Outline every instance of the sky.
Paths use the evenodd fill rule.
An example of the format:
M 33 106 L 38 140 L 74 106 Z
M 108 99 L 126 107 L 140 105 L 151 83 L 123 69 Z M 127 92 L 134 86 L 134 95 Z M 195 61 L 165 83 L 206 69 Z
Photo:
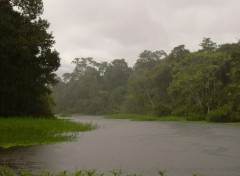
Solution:
M 163 50 L 169 53 L 175 47 L 185 43 L 186 48 L 195 51 L 199 49 L 199 45 L 204 37 L 209 37 L 218 44 L 237 42 L 240 38 L 240 25 L 239 21 L 240 13 L 240 0 L 43 0 L 44 6 L 44 11 L 43 18 L 47 19 L 50 23 L 49 31 L 53 33 L 56 43 L 53 47 L 60 53 L 61 61 L 61 66 L 57 73 L 60 77 L 63 73 L 71 72 L 74 66 L 71 62 L 74 58 L 91 57 L 100 62 L 105 61 L 110 62 L 115 59 L 119 59 L 123 58 L 128 62 L 129 66 L 133 66 L 141 52 L 148 50 L 154 51 L 159 50 Z

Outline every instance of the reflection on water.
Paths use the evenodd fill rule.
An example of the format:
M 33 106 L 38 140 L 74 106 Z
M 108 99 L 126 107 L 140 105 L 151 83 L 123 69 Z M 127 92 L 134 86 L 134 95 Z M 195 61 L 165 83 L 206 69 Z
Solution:
M 46 170 L 54 172 L 65 170 L 76 171 L 80 169 L 88 169 L 95 168 L 101 171 L 108 171 L 119 167 L 127 172 L 133 173 L 133 172 L 144 175 L 157 175 L 158 170 L 166 170 L 169 176 L 181 176 L 192 175 L 192 173 L 199 173 L 206 176 L 224 176 L 228 175 L 235 176 L 239 176 L 240 170 L 240 127 L 214 124 L 203 124 L 181 123 L 168 122 L 164 123 L 148 122 L 133 122 L 126 120 L 106 120 L 101 117 L 96 117 L 87 116 L 83 117 L 73 117 L 77 121 L 87 122 L 91 121 L 100 125 L 100 128 L 94 131 L 79 134 L 79 139 L 75 142 L 69 142 L 51 145 L 12 148 L 8 149 L 0 149 L 0 164 L 5 163 L 17 169 L 30 169 L 37 173 L 42 170 Z
M 34 159 L 34 154 L 38 152 L 37 147 L 11 147 L 13 148 L 3 149 L 0 148 L 0 164 L 9 166 L 14 169 L 17 170 L 28 170 L 30 169 L 36 172 L 40 172 L 42 169 L 41 165 L 43 164 L 41 162 L 37 162 L 37 159 Z

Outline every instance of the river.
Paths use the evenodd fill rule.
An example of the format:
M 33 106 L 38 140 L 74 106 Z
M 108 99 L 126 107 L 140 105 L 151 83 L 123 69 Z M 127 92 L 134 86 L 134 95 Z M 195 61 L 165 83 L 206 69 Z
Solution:
M 80 169 L 98 169 L 99 172 L 107 172 L 113 169 L 121 169 L 125 172 L 130 173 L 135 173 L 143 175 L 158 175 L 158 170 L 166 170 L 168 176 L 192 176 L 193 173 L 208 176 L 240 176 L 240 127 L 220 124 L 185 123 L 169 122 L 135 122 L 127 120 L 110 120 L 95 116 L 78 116 L 72 117 L 75 121 L 86 122 L 90 122 L 98 124 L 99 128 L 93 131 L 79 134 L 77 141 L 60 143 L 51 145 L 44 145 L 28 147 L 20 147 L 0 150 L 0 162 L 8 164 L 15 168 L 30 169 L 37 173 L 43 170 L 54 172 L 63 171 L 63 170 L 76 171 Z

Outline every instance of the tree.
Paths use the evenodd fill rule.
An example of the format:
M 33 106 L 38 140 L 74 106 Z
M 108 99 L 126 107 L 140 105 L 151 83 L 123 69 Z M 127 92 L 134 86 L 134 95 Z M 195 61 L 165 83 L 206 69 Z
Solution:
M 185 49 L 185 45 L 180 45 L 176 47 L 174 47 L 174 48 L 171 52 L 167 58 L 167 62 L 172 62 L 174 63 L 182 60 L 182 58 L 183 60 L 185 56 L 191 52 L 187 49 Z
M 164 59 L 165 59 L 167 55 L 163 50 L 153 52 L 146 50 L 140 54 L 139 58 L 134 66 L 134 70 L 129 80 L 127 98 L 126 96 L 125 108 L 127 112 L 142 113 L 146 113 L 158 111 L 158 108 L 160 104 L 159 100 L 163 98 L 164 90 L 162 89 L 168 89 L 164 85 L 166 82 L 162 81 L 169 76 L 167 74 L 165 75 L 168 65 L 166 64 Z
M 61 89 L 57 91 L 59 98 L 61 107 L 60 110 L 73 110 L 73 112 L 78 112 L 94 114 L 121 113 L 127 112 L 127 113 L 150 114 L 160 116 L 176 115 L 179 116 L 186 116 L 192 120 L 207 120 L 217 122 L 240 121 L 240 96 L 240 43 L 226 44 L 218 46 L 208 38 L 205 38 L 201 44 L 204 48 L 196 52 L 191 52 L 182 45 L 175 47 L 168 56 L 167 54 L 163 51 L 145 51 L 141 53 L 133 69 L 129 68 L 124 59 L 118 59 L 114 60 L 110 63 L 98 63 L 91 58 L 74 59 L 75 68 L 72 73 L 64 74 L 64 81 L 56 87 Z
M 221 79 L 224 84 L 225 89 L 224 90 L 224 94 L 221 95 L 221 106 L 228 105 L 230 105 L 231 109 L 230 108 L 231 114 L 231 119 L 229 120 L 236 121 L 240 121 L 240 85 L 240 43 L 238 42 L 239 43 L 227 44 L 221 45 L 218 50 L 221 52 L 223 52 L 229 56 L 228 62 L 224 65 L 223 69 L 224 68 L 223 72 L 225 73 L 221 78 Z
M 207 52 L 215 51 L 217 47 L 217 44 L 212 41 L 211 38 L 205 38 L 202 40 L 202 44 L 201 42 L 200 45 L 202 48 L 201 52 L 202 51 Z
M 139 58 L 134 66 L 134 70 L 144 70 L 153 68 L 160 60 L 161 59 L 167 56 L 166 52 L 162 50 L 158 50 L 153 52 L 151 51 L 146 50 L 142 52 L 139 56 Z
M 10 2 L 4 0 L 0 2 L 0 16 L 1 20 L 0 31 L 1 34 L 0 39 L 0 63 L 1 82 L 0 89 L 0 116 L 43 116 L 52 117 L 53 115 L 51 108 L 52 101 L 50 97 L 51 90 L 51 86 L 57 82 L 56 76 L 53 72 L 57 70 L 60 65 L 60 61 L 58 52 L 51 49 L 54 43 L 52 34 L 48 33 L 47 30 L 49 23 L 45 20 L 41 19 L 40 16 L 43 11 L 42 1 L 39 0 L 35 1 L 12 1 Z M 16 11 L 16 7 L 20 9 Z
M 103 75 L 104 84 L 103 89 L 105 92 L 108 98 L 107 112 L 110 113 L 118 113 L 122 111 L 122 105 L 124 101 L 127 88 L 127 83 L 132 72 L 132 70 L 128 65 L 125 59 L 115 59 L 107 66 Z
M 115 59 L 107 66 L 104 75 L 105 85 L 107 86 L 109 90 L 112 90 L 117 87 L 126 85 L 129 77 L 131 73 L 132 70 L 128 66 L 127 62 L 123 59 Z
M 179 107 L 181 104 L 185 106 L 186 114 L 193 113 L 201 114 L 204 116 L 214 110 L 222 106 L 227 102 L 229 102 L 229 97 L 228 99 L 226 89 L 230 81 L 228 77 L 230 70 L 230 63 L 232 62 L 232 58 L 229 53 L 225 52 L 223 48 L 212 50 L 211 52 L 205 48 L 205 53 L 201 50 L 197 52 L 189 54 L 183 59 L 174 66 L 173 71 L 173 80 L 170 85 L 169 92 L 175 101 L 175 107 Z
M 18 8 L 18 9 L 21 13 L 23 16 L 27 17 L 31 20 L 36 20 L 43 12 L 43 4 L 42 0 L 26 0 L 28 1 L 24 0 L 10 0 L 13 5 Z
M 107 113 L 109 103 L 109 90 L 107 89 L 106 82 L 104 82 L 104 75 L 109 64 L 105 62 L 101 63 L 97 62 L 92 58 L 75 58 L 72 62 L 75 66 L 71 73 L 65 73 L 63 76 L 63 81 L 59 82 L 61 83 L 55 87 L 53 96 L 58 102 L 56 108 L 57 112 L 78 113 L 94 114 L 98 114 Z
M 127 83 L 130 75 L 132 71 L 128 66 L 124 59 L 115 59 L 110 63 L 104 62 L 100 63 L 96 62 L 93 58 L 75 58 L 72 63 L 76 65 L 72 73 L 65 73 L 63 76 L 63 81 L 59 85 L 54 88 L 54 96 L 58 103 L 57 106 L 57 110 L 60 111 L 93 114 L 98 114 L 118 112 L 121 110 L 121 107 L 124 100 L 124 95 L 126 92 Z

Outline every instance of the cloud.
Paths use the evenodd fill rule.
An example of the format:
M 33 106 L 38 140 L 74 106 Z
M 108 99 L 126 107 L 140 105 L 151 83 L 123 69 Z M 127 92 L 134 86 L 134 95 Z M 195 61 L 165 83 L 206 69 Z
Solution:
M 236 20 L 240 15 L 239 7 L 240 5 L 240 0 L 203 0 L 199 1 L 187 0 L 129 0 L 63 0 L 43 0 L 45 7 L 44 18 L 48 19 L 51 24 L 50 31 L 53 31 L 56 42 L 55 48 L 60 52 L 62 59 L 62 67 L 59 73 L 72 69 L 71 61 L 76 57 L 93 57 L 99 61 L 109 61 L 119 58 L 125 58 L 131 66 L 135 63 L 138 56 L 143 50 L 163 50 L 170 52 L 172 48 L 181 44 L 185 44 L 190 50 L 197 50 L 203 37 L 210 37 L 218 43 L 233 42 L 239 37 L 240 25 Z

